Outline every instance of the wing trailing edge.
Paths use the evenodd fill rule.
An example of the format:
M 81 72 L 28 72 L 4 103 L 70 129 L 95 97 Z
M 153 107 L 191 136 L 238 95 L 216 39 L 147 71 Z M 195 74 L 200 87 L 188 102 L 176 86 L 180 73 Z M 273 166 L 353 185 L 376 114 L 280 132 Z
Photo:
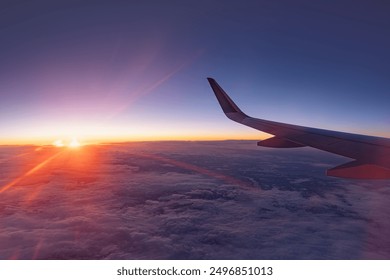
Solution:
M 386 179 L 390 178 L 390 169 L 384 168 L 383 167 L 367 163 L 361 163 L 358 161 L 352 161 L 327 170 L 326 175 L 334 177 L 348 178 L 357 179 Z
M 269 138 L 258 142 L 257 144 L 258 146 L 276 148 L 291 148 L 304 147 L 305 145 L 300 144 L 281 137 L 274 136 L 274 137 Z

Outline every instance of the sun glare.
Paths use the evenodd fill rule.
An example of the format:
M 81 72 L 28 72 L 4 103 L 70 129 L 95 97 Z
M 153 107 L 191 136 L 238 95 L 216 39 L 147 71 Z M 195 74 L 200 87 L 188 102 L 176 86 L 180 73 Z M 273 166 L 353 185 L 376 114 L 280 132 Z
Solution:
M 60 147 L 64 147 L 65 146 L 62 140 L 61 139 L 57 139 L 59 140 L 55 140 L 52 144 L 54 145 L 52 146 Z
M 58 147 L 79 148 L 82 144 L 75 138 L 72 138 L 68 143 L 63 141 L 62 139 L 55 140 L 52 144 L 53 146 Z
M 80 142 L 75 138 L 72 138 L 72 139 L 68 145 L 68 147 L 72 148 L 76 148 L 81 146 Z

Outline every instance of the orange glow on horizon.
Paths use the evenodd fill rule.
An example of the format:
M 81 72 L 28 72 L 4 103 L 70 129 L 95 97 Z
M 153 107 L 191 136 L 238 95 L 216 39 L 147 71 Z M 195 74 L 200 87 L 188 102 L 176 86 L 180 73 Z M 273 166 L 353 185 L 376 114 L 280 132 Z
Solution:
M 74 137 L 67 143 L 61 139 L 58 139 L 53 142 L 52 145 L 56 147 L 65 147 L 65 146 L 69 148 L 77 148 L 83 145 L 77 140 L 78 139 Z
M 180 129 L 174 130 L 173 128 L 162 131 L 150 128 L 142 130 L 140 127 L 134 127 L 124 133 L 120 130 L 112 130 L 102 128 L 99 133 L 84 133 L 77 131 L 73 135 L 77 135 L 77 138 L 71 138 L 65 135 L 72 135 L 72 134 L 61 135 L 59 138 L 48 134 L 47 135 L 28 137 L 27 135 L 23 136 L 8 138 L 0 138 L 0 145 L 34 145 L 41 146 L 50 145 L 58 147 L 76 147 L 86 145 L 105 143 L 142 142 L 140 141 L 212 141 L 235 140 L 253 140 L 260 141 L 272 136 L 257 130 L 231 131 L 217 131 L 205 134 L 200 132 L 199 129 L 181 131 Z M 390 138 L 389 133 L 381 133 L 376 136 Z M 359 132 L 362 134 L 371 135 L 369 132 Z
M 68 145 L 69 148 L 77 148 L 81 146 L 80 142 L 75 138 L 72 138 L 72 139 Z
M 59 147 L 63 147 L 64 145 L 63 141 L 60 139 L 56 140 L 51 144 L 54 146 Z
M 49 139 L 39 139 L 23 138 L 4 140 L 0 140 L 0 145 L 35 145 L 42 146 L 49 145 L 59 147 L 64 147 L 66 146 L 72 148 L 79 147 L 85 145 L 89 145 L 105 143 L 137 142 L 148 141 L 213 141 L 236 140 L 255 140 L 259 141 L 268 138 L 261 134 L 257 136 L 253 136 L 252 134 L 246 135 L 238 135 L 233 134 L 229 135 L 158 135 L 146 135 L 148 136 L 141 135 L 135 136 L 93 137 L 89 138 L 85 137 L 82 142 L 82 143 L 78 140 L 71 140 L 68 144 L 62 140 L 58 140 L 52 141 Z

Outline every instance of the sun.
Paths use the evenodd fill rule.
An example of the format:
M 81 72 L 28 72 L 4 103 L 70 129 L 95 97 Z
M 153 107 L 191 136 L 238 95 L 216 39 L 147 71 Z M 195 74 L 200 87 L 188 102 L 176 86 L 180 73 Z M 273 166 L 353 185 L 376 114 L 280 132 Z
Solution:
M 73 137 L 68 143 L 61 139 L 58 139 L 53 142 L 52 145 L 56 147 L 64 147 L 73 148 L 71 149 L 77 148 L 83 145 L 79 142 L 77 138 Z
M 80 142 L 75 138 L 71 138 L 73 139 L 69 142 L 68 147 L 71 148 L 77 148 L 81 146 Z

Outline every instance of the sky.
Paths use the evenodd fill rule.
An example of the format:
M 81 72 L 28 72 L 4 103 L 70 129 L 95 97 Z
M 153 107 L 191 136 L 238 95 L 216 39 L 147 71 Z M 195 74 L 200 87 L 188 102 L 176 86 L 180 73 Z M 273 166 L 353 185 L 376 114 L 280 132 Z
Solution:
M 27 1 L 2 1 L 0 8 L 0 144 L 47 144 L 59 139 L 67 140 L 74 138 L 87 142 L 106 142 L 142 140 L 264 139 L 265 134 L 230 121 L 223 114 L 205 78 L 214 77 L 245 113 L 255 117 L 313 127 L 389 137 L 390 71 L 390 5 L 385 1 L 274 1 L 268 0 L 246 1 Z

